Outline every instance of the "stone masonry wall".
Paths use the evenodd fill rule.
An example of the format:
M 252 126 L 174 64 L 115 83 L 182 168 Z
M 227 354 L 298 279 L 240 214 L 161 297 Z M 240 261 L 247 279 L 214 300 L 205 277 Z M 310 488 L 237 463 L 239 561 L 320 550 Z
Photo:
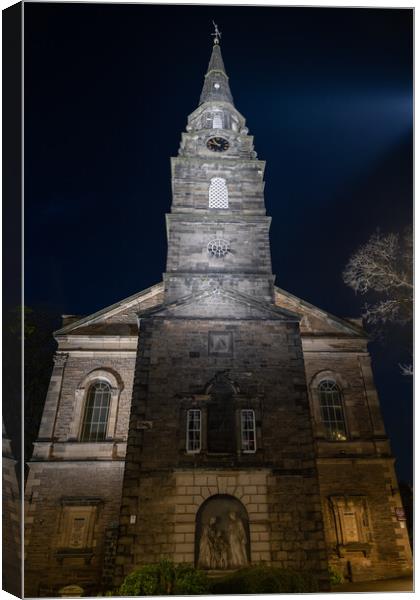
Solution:
M 195 514 L 204 499 L 227 489 L 246 506 L 252 526 L 251 555 L 256 562 L 263 560 L 298 568 L 314 568 L 322 573 L 326 566 L 318 485 L 302 351 L 297 323 L 265 320 L 232 321 L 196 319 L 159 319 L 141 319 L 141 324 L 128 443 L 117 559 L 116 583 L 136 565 L 163 557 L 193 561 Z M 207 384 L 221 371 L 232 380 L 239 391 L 233 402 L 257 402 L 259 445 L 256 454 L 226 453 L 214 455 L 208 452 L 192 455 L 185 452 L 185 422 L 182 409 L 189 398 L 206 398 L 211 411 L 211 401 L 205 391 Z M 230 332 L 233 342 L 231 355 L 216 356 L 209 353 L 209 332 Z M 282 520 L 286 500 L 289 507 L 287 518 Z
M 401 576 L 410 573 L 412 568 L 411 555 L 405 523 L 397 520 L 395 509 L 402 506 L 400 497 L 396 488 L 393 461 L 384 459 L 371 460 L 365 459 L 343 460 L 323 459 L 319 465 L 319 477 L 326 529 L 327 548 L 329 563 L 346 577 L 350 576 L 353 581 L 362 581 Z M 328 505 L 328 498 L 335 495 L 364 496 L 367 501 L 371 538 L 367 548 L 362 550 L 338 548 L 335 527 Z
M 411 571 L 412 561 L 408 536 L 404 521 L 397 521 L 396 510 L 402 508 L 394 467 L 394 462 L 386 435 L 380 411 L 379 401 L 374 383 L 368 354 L 364 351 L 349 351 L 351 342 L 342 339 L 334 342 L 334 348 L 328 347 L 325 342 L 320 342 L 317 348 L 305 353 L 305 364 L 311 399 L 314 432 L 316 440 L 317 458 L 329 563 L 346 577 L 356 580 L 366 580 L 405 575 Z M 338 524 L 334 522 L 329 505 L 329 498 L 338 496 L 366 498 L 369 515 L 369 542 L 365 548 L 339 547 L 337 530 Z M 348 436 L 346 441 L 332 442 L 327 440 L 321 424 L 315 382 L 324 376 L 336 380 L 341 390 Z
M 117 353 L 108 354 L 104 352 L 93 352 L 86 352 L 86 356 L 74 356 L 70 354 L 65 367 L 54 437 L 60 441 L 66 441 L 69 437 L 73 422 L 77 388 L 92 371 L 100 369 L 108 370 L 115 375 L 122 382 L 122 389 L 119 397 L 118 414 L 115 433 L 115 438 L 126 439 L 130 409 L 135 359 L 135 355 L 119 357 Z
M 21 581 L 22 577 L 21 566 L 21 554 L 22 540 L 21 529 L 22 525 L 21 520 L 21 499 L 16 470 L 16 461 L 12 458 L 11 453 L 3 454 L 2 461 L 2 588 L 9 593 L 18 596 L 22 595 L 22 590 Z
M 106 547 L 115 543 L 110 532 L 118 524 L 124 464 L 125 445 L 129 419 L 135 359 L 135 352 L 109 352 L 93 351 L 75 354 L 71 352 L 54 367 L 58 383 L 55 387 L 41 425 L 44 436 L 36 443 L 25 492 L 26 502 L 25 537 L 26 549 L 25 578 L 27 595 L 56 596 L 59 589 L 67 585 L 79 585 L 87 592 L 96 593 L 106 579 L 110 581 L 109 573 L 104 574 L 104 565 L 109 571 L 112 552 Z M 111 434 L 111 438 L 100 443 L 78 441 L 88 383 L 80 395 L 79 388 L 93 371 L 91 382 L 95 380 L 95 373 L 111 373 L 118 386 L 117 403 L 115 407 L 115 429 Z M 80 505 L 92 498 L 99 500 L 94 528 L 94 547 L 93 556 L 88 562 L 82 557 L 67 557 L 63 559 L 57 555 L 61 540 L 63 501 L 67 498 L 72 498 L 74 503 Z M 78 402 L 83 404 L 77 409 Z M 49 438 L 44 437 L 48 431 Z
M 58 596 L 58 590 L 67 585 L 78 585 L 85 590 L 86 595 L 95 595 L 101 588 L 104 557 L 106 553 L 105 539 L 107 529 L 118 523 L 124 465 L 123 461 L 105 462 L 65 463 L 60 465 L 56 463 L 32 464 L 27 486 L 27 507 L 25 524 L 30 530 L 30 536 L 26 540 L 25 584 L 27 596 Z M 87 561 L 82 557 L 72 557 L 61 559 L 56 551 L 60 546 L 62 527 L 62 501 L 66 498 L 100 498 L 93 536 L 93 557 Z

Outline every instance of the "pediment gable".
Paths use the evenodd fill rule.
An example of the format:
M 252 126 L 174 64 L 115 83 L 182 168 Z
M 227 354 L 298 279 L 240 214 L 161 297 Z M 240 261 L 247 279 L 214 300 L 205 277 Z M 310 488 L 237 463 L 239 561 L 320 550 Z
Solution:
M 138 315 L 140 318 L 149 316 L 179 318 L 245 319 L 257 319 L 291 321 L 299 321 L 300 317 L 295 313 L 285 308 L 258 300 L 251 296 L 233 290 L 221 288 L 212 289 L 192 294 L 166 305 L 163 305 L 140 311 Z
M 367 337 L 367 333 L 363 329 L 361 320 L 357 319 L 345 319 L 337 317 L 307 302 L 280 288 L 275 287 L 275 302 L 277 306 L 299 314 L 301 318 L 300 327 L 302 335 L 327 336 L 340 336 Z
M 274 319 L 288 321 L 300 321 L 301 335 L 322 335 L 368 337 L 359 320 L 339 318 L 307 302 L 280 288 L 275 287 L 275 304 L 259 301 L 253 297 L 233 290 L 218 288 L 187 296 L 167 305 L 163 304 L 164 283 L 161 282 L 92 314 L 74 320 L 55 332 L 54 336 L 69 335 L 111 335 L 130 336 L 138 334 L 138 318 L 150 315 L 179 318 L 190 318 Z
M 74 320 L 60 329 L 53 333 L 56 336 L 67 335 L 137 335 L 138 331 L 138 319 L 137 315 L 140 310 L 161 304 L 163 297 L 164 284 L 161 282 L 151 287 L 146 289 L 92 314 Z

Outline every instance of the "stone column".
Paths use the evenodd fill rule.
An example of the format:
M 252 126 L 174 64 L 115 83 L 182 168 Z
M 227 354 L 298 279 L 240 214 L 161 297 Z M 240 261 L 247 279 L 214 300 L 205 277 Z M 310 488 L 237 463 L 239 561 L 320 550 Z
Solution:
M 379 400 L 375 385 L 374 383 L 370 356 L 366 354 L 358 357 L 361 372 L 365 388 L 366 400 L 369 410 L 373 433 L 374 436 L 379 436 L 381 437 L 386 435 L 381 414 Z
M 38 441 L 52 440 L 54 433 L 57 412 L 61 393 L 63 377 L 68 354 L 61 352 L 57 352 L 54 357 L 54 366 L 48 390 L 38 437 Z

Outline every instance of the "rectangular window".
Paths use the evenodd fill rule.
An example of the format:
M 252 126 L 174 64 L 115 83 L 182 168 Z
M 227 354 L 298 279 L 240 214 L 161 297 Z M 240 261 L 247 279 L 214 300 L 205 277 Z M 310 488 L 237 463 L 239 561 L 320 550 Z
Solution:
M 241 410 L 241 442 L 242 452 L 247 453 L 254 453 L 256 450 L 256 442 L 255 419 L 255 415 L 254 410 L 250 409 Z
M 191 409 L 187 411 L 187 433 L 186 446 L 187 452 L 192 453 L 199 453 L 201 449 L 201 409 Z

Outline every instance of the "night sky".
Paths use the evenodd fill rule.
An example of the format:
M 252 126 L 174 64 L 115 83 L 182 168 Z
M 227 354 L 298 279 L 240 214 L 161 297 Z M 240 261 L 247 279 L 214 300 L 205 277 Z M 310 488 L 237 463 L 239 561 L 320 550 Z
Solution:
M 338 316 L 359 316 L 363 301 L 345 286 L 340 275 L 351 253 L 379 227 L 383 231 L 398 231 L 412 222 L 412 10 L 381 9 L 57 4 L 25 4 L 25 305 L 47 305 L 59 314 L 89 314 L 159 282 L 166 265 L 165 213 L 170 209 L 171 197 L 169 156 L 176 156 L 187 118 L 197 105 L 211 50 L 212 18 L 222 30 L 222 51 L 236 107 L 245 116 L 260 159 L 267 160 L 265 200 L 268 214 L 273 217 L 270 240 L 276 285 Z M 397 332 L 386 345 L 371 344 L 376 380 L 400 479 L 412 480 L 412 380 L 400 376 L 398 362 L 410 362 L 405 339 Z

